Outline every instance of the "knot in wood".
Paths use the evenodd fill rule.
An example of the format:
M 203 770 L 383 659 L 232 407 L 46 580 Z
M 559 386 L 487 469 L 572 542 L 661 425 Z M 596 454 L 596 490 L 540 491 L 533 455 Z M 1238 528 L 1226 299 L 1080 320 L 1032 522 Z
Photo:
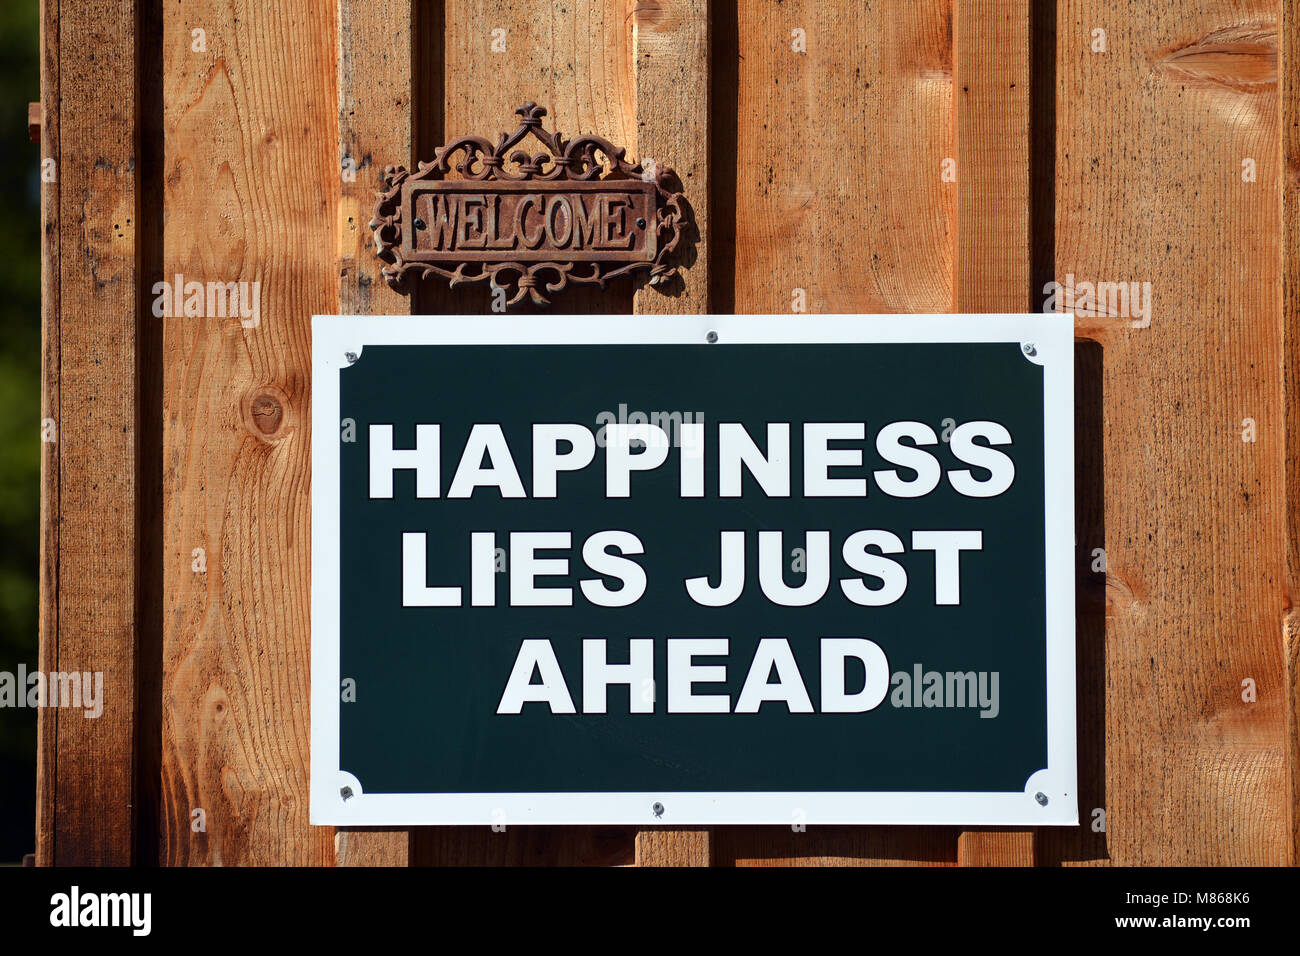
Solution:
M 246 394 L 243 405 L 245 424 L 253 434 L 264 440 L 273 441 L 283 437 L 287 434 L 288 396 L 276 385 L 262 385 Z
M 260 431 L 267 436 L 278 430 L 283 418 L 283 409 L 280 403 L 272 396 L 263 394 L 256 397 L 252 403 L 252 414 L 254 422 Z

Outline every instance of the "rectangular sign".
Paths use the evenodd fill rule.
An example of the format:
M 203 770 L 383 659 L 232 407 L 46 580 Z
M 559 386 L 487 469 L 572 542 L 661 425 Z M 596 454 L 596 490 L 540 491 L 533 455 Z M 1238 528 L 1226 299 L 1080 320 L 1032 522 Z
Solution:
M 1075 825 L 1073 326 L 1061 315 L 881 316 L 480 316 L 314 317 L 311 822 L 335 826 L 514 823 Z

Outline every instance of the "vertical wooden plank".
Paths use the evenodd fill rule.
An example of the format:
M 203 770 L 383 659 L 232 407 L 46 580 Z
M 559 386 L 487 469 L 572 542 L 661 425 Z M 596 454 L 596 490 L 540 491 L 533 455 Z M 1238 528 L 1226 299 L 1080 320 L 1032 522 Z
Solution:
M 186 0 L 165 5 L 163 28 L 165 83 L 165 277 L 197 282 L 245 283 L 261 307 L 256 320 L 203 314 L 164 318 L 165 443 L 162 823 L 160 859 L 169 864 L 333 864 L 333 831 L 308 823 L 310 479 L 310 316 L 337 311 L 339 177 L 336 19 L 316 8 L 268 1 Z
M 445 76 L 446 66 L 446 3 L 442 0 L 411 0 L 412 41 L 411 62 L 412 137 L 413 161 L 432 161 L 436 150 L 452 138 L 444 133 L 446 94 Z M 445 281 L 413 282 L 409 290 L 410 310 L 413 314 L 452 314 L 465 311 L 480 311 L 485 297 L 466 289 L 452 290 Z
M 710 206 L 709 156 L 710 152 L 710 16 L 708 0 L 668 0 L 654 4 L 629 0 L 635 59 L 636 131 L 635 156 L 644 164 L 651 159 L 670 166 L 677 175 L 695 224 L 693 254 L 682 258 L 683 267 L 672 282 L 653 287 L 643 283 L 634 296 L 635 313 L 701 313 L 709 311 L 708 215 Z
M 369 223 L 384 166 L 391 164 L 415 168 L 413 106 L 415 19 L 412 0 L 338 0 L 338 117 L 341 187 L 339 214 L 339 254 L 340 310 L 343 314 L 405 314 L 411 311 L 411 297 L 392 290 L 380 275 L 380 263 L 374 255 Z M 409 861 L 410 838 L 407 830 L 341 829 L 336 833 L 336 861 L 341 866 L 406 866 Z
M 1289 701 L 1286 729 L 1290 764 L 1291 865 L 1300 864 L 1300 9 L 1285 3 L 1281 5 L 1279 78 L 1280 82 L 1281 175 L 1282 179 L 1281 256 L 1283 363 L 1282 393 L 1285 488 L 1286 541 L 1285 546 L 1286 568 L 1283 631 Z
M 338 116 L 341 190 L 339 232 L 340 283 L 340 309 L 343 314 L 404 314 L 410 312 L 410 297 L 392 290 L 380 275 L 380 262 L 374 256 L 372 235 L 368 227 L 384 167 L 390 164 L 415 168 L 412 84 L 415 76 L 413 53 L 415 22 L 413 7 L 418 0 L 338 0 L 339 33 L 338 70 L 339 101 Z
M 644 163 L 650 159 L 672 166 L 691 207 L 695 224 L 694 251 L 672 283 L 654 287 L 644 284 L 634 295 L 635 313 L 699 313 L 708 312 L 708 258 L 710 71 L 709 3 L 705 0 L 670 0 L 660 3 L 630 3 L 635 61 L 636 120 L 636 157 Z M 637 832 L 635 858 L 638 866 L 706 866 L 710 864 L 710 831 L 706 829 L 675 829 L 654 828 Z
M 625 0 L 552 0 L 528 5 L 526 9 L 505 0 L 446 0 L 443 77 L 444 103 L 442 130 L 446 140 L 471 133 L 494 139 L 499 132 L 512 132 L 519 122 L 515 110 L 529 100 L 547 108 L 544 127 L 570 138 L 580 133 L 595 133 L 630 149 L 636 142 L 636 102 L 632 48 L 633 18 Z M 629 282 L 618 281 L 608 289 L 570 288 L 554 299 L 549 311 L 565 313 L 631 313 L 633 292 Z M 438 311 L 490 312 L 491 299 L 487 284 L 477 284 L 449 293 L 434 293 Z
M 41 560 L 39 570 L 39 639 L 38 666 L 44 674 L 57 669 L 58 654 L 59 490 L 60 458 L 57 431 L 60 414 L 60 208 L 58 179 L 49 180 L 43 171 L 51 166 L 57 171 L 60 156 L 59 77 L 59 0 L 40 0 L 40 38 L 41 48 L 40 77 L 43 117 L 41 199 L 42 241 L 41 287 L 42 291 L 42 429 L 40 495 Z M 57 711 L 42 709 L 37 714 L 37 738 L 36 865 L 47 866 L 55 862 L 57 758 Z
M 1030 303 L 1029 198 L 1029 65 L 1030 61 L 1029 4 L 1024 0 L 956 0 L 953 51 L 955 98 L 954 111 L 958 185 L 954 311 L 966 313 L 1027 311 Z
M 449 139 L 469 132 L 491 136 L 498 130 L 512 131 L 520 118 L 513 111 L 529 99 L 547 108 L 546 129 L 561 129 L 566 137 L 593 131 L 622 146 L 636 142 L 636 104 L 631 46 L 632 20 L 624 0 L 559 0 L 531 5 L 525 12 L 508 0 L 445 0 L 445 134 Z
M 944 162 L 952 157 L 951 0 L 841 5 L 798 0 L 773 5 L 765 0 L 738 0 L 736 255 L 735 311 L 742 313 L 945 312 L 951 306 L 954 202 L 952 186 L 942 181 Z
M 1095 809 L 1105 810 L 1107 853 L 1116 865 L 1278 865 L 1292 860 L 1292 812 L 1287 673 L 1278 621 L 1287 600 L 1285 445 L 1283 347 L 1278 200 L 1282 192 L 1277 74 L 1278 2 L 1258 0 L 1223 6 L 1176 0 L 1158 5 L 1119 4 L 1110 0 L 1058 0 L 1057 199 L 1057 282 L 1149 282 L 1151 310 L 1146 319 L 1109 306 L 1095 311 L 1089 331 L 1103 341 L 1104 467 L 1105 542 L 1106 573 L 1106 807 L 1080 807 L 1086 827 Z M 1247 678 L 1256 688 L 1253 701 L 1242 696 Z
M 127 865 L 133 858 L 136 595 L 136 335 L 138 278 L 136 264 L 136 4 L 130 0 L 45 5 L 44 98 L 49 120 L 46 155 L 55 159 L 58 187 L 46 186 L 45 406 L 57 432 L 57 450 L 47 446 L 45 455 L 43 605 L 41 666 L 47 677 L 47 705 L 77 681 L 102 704 L 102 714 L 90 719 L 76 705 L 45 706 L 40 715 L 39 859 L 46 865 Z
M 1030 128 L 1030 12 L 1027 0 L 956 0 L 954 23 L 954 111 L 958 185 L 954 311 L 964 313 L 1029 311 L 1031 258 L 1029 238 Z M 967 831 L 958 840 L 958 862 L 962 866 L 1033 865 L 1034 855 L 1033 831 Z

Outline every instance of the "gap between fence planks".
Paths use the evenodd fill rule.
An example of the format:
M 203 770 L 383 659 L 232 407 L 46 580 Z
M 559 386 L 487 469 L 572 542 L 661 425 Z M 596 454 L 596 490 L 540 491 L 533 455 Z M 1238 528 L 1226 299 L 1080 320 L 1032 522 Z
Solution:
M 1030 235 L 1029 200 L 1030 14 L 1028 0 L 954 0 L 953 35 L 953 84 L 958 206 L 953 311 L 960 313 L 1003 312 L 1017 313 L 1030 310 Z M 1026 866 L 1034 864 L 1033 831 L 974 830 L 961 833 L 958 843 L 958 864 L 965 866 Z

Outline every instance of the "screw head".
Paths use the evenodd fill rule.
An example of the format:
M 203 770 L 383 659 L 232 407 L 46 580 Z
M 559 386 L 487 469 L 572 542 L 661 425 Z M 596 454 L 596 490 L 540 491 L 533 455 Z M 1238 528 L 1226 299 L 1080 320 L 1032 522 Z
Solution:
M 1037 351 L 1035 345 L 1031 343 L 1026 343 L 1022 347 L 1025 355 L 1033 357 L 1037 355 Z
M 422 218 L 416 217 L 413 221 L 414 226 L 418 230 L 422 230 L 426 228 L 426 223 Z
M 351 352 L 345 352 L 345 359 L 348 364 L 354 364 L 358 359 L 357 353 Z
M 1040 805 L 1045 806 L 1049 803 L 1048 798 L 1043 792 L 1039 792 L 1035 794 L 1035 799 Z
M 645 228 L 647 224 L 646 219 L 642 217 L 638 217 L 636 220 L 636 226 L 641 229 Z
M 656 802 L 652 806 L 652 812 L 655 817 L 658 818 L 663 816 L 665 809 L 662 803 Z
M 713 330 L 709 330 L 706 335 L 706 340 L 709 344 L 713 344 L 717 343 L 718 339 L 718 333 Z
M 353 790 L 349 786 L 345 786 L 340 789 L 340 794 L 343 800 L 346 801 L 354 796 Z

